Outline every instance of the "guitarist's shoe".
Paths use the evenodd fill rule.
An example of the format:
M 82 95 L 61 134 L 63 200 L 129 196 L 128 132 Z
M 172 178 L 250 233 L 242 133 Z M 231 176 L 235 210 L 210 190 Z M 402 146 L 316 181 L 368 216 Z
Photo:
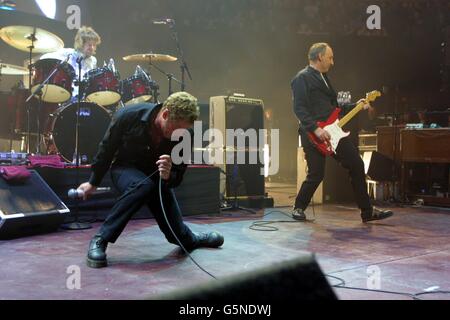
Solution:
M 371 210 L 365 211 L 361 213 L 362 220 L 364 223 L 375 220 L 381 220 L 393 216 L 393 212 L 390 210 L 382 210 L 375 207 L 374 206 Z
M 303 209 L 299 208 L 295 208 L 292 212 L 292 218 L 299 221 L 306 221 L 306 216 Z

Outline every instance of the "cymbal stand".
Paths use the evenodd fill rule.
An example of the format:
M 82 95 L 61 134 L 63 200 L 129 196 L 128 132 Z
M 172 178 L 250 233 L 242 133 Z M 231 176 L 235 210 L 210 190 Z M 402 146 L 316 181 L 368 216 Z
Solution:
M 144 76 L 148 83 L 152 92 L 153 100 L 156 105 L 158 103 L 158 99 L 159 93 L 158 94 L 159 87 L 156 82 L 151 79 L 148 75 L 146 71 L 142 68 L 141 67 L 141 72 Z
M 153 67 L 161 73 L 165 75 L 167 77 L 169 84 L 168 94 L 169 96 L 173 93 L 172 88 L 172 80 L 180 84 L 182 84 L 182 82 L 176 78 L 175 78 L 173 74 L 166 73 L 165 71 L 153 64 L 150 59 L 149 64 L 149 68 Z
M 31 92 L 32 80 L 32 53 L 34 48 L 34 43 L 37 39 L 35 35 L 36 35 L 36 28 L 33 28 L 33 33 L 28 36 L 27 39 L 31 41 L 31 45 L 27 48 L 29 48 L 29 63 L 28 67 L 29 71 L 29 89 Z M 31 129 L 30 126 L 30 104 L 28 103 L 32 96 L 34 96 L 34 92 L 27 100 L 26 102 L 26 106 L 27 132 L 26 131 L 27 137 L 26 150 L 27 154 L 30 154 Z M 38 92 L 37 89 L 36 92 Z

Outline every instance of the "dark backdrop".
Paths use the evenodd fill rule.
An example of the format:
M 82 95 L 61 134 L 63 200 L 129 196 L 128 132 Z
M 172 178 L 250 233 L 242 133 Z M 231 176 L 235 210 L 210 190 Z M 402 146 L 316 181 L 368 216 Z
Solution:
M 395 108 L 399 111 L 448 108 L 448 95 L 439 91 L 443 86 L 443 65 L 445 55 L 442 45 L 445 40 L 444 26 L 448 26 L 449 1 L 380 1 L 338 0 L 334 1 L 272 0 L 187 0 L 72 1 L 63 0 L 58 2 L 56 18 L 61 21 L 58 26 L 45 24 L 42 18 L 35 19 L 18 17 L 16 23 L 47 28 L 61 37 L 69 48 L 73 46 L 73 32 L 65 29 L 65 8 L 70 4 L 79 4 L 82 10 L 82 24 L 92 25 L 102 37 L 103 42 L 97 51 L 98 63 L 113 57 L 123 79 L 132 74 L 137 64 L 122 61 L 121 57 L 130 54 L 150 52 L 178 55 L 168 26 L 151 24 L 153 18 L 170 17 L 175 19 L 179 38 L 194 80 L 187 82 L 187 90 L 198 97 L 200 101 L 207 102 L 210 96 L 239 92 L 251 97 L 263 99 L 270 118 L 266 118 L 267 126 L 280 129 L 280 144 L 281 164 L 278 178 L 295 181 L 296 171 L 297 121 L 292 111 L 290 81 L 297 71 L 307 64 L 306 55 L 310 44 L 320 41 L 329 42 L 335 51 L 335 67 L 329 75 L 336 89 L 352 92 L 353 100 L 363 96 L 365 92 L 384 87 L 388 89 L 386 95 L 375 103 L 379 114 L 392 112 Z M 382 11 L 382 31 L 365 30 L 366 9 L 369 4 L 378 4 Z M 6 63 L 22 64 L 27 55 L 0 42 L 1 59 Z M 16 1 L 17 9 L 30 13 L 41 14 L 33 1 Z M 162 98 L 167 96 L 167 79 L 152 68 L 151 75 L 160 85 Z M 160 67 L 179 78 L 179 65 L 175 63 L 160 63 Z M 8 90 L 17 79 L 4 77 L 0 90 Z M 4 19 L 6 12 L 1 12 L 1 26 L 12 24 L 15 16 L 9 12 L 9 20 Z M 398 104 L 394 104 L 396 90 Z

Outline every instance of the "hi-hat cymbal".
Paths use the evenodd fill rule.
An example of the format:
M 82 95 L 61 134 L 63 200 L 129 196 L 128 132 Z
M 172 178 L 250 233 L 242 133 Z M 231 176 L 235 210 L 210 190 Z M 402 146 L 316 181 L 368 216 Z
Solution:
M 147 53 L 145 54 L 138 54 L 130 55 L 123 57 L 123 60 L 131 62 L 172 62 L 177 60 L 177 58 L 169 55 L 161 54 Z
M 33 53 L 44 53 L 53 52 L 64 47 L 64 42 L 59 37 L 48 31 L 39 28 L 28 26 L 9 26 L 1 28 L 0 32 L 0 37 L 8 44 L 22 51 L 29 52 L 31 44 L 34 44 Z M 31 41 L 34 34 L 34 42 Z
M 20 66 L 10 64 L 0 63 L 0 75 L 26 75 L 30 72 L 25 68 Z

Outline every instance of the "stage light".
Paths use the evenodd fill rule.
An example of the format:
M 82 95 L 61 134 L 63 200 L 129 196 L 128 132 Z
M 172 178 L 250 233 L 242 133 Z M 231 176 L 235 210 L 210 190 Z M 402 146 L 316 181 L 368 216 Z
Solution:
M 14 1 L 8 0 L 3 0 L 1 1 L 0 2 L 0 10 L 7 10 L 12 11 L 16 10 L 16 3 Z
M 56 13 L 56 0 L 35 0 L 41 10 L 45 15 L 47 17 L 53 19 L 55 19 Z

